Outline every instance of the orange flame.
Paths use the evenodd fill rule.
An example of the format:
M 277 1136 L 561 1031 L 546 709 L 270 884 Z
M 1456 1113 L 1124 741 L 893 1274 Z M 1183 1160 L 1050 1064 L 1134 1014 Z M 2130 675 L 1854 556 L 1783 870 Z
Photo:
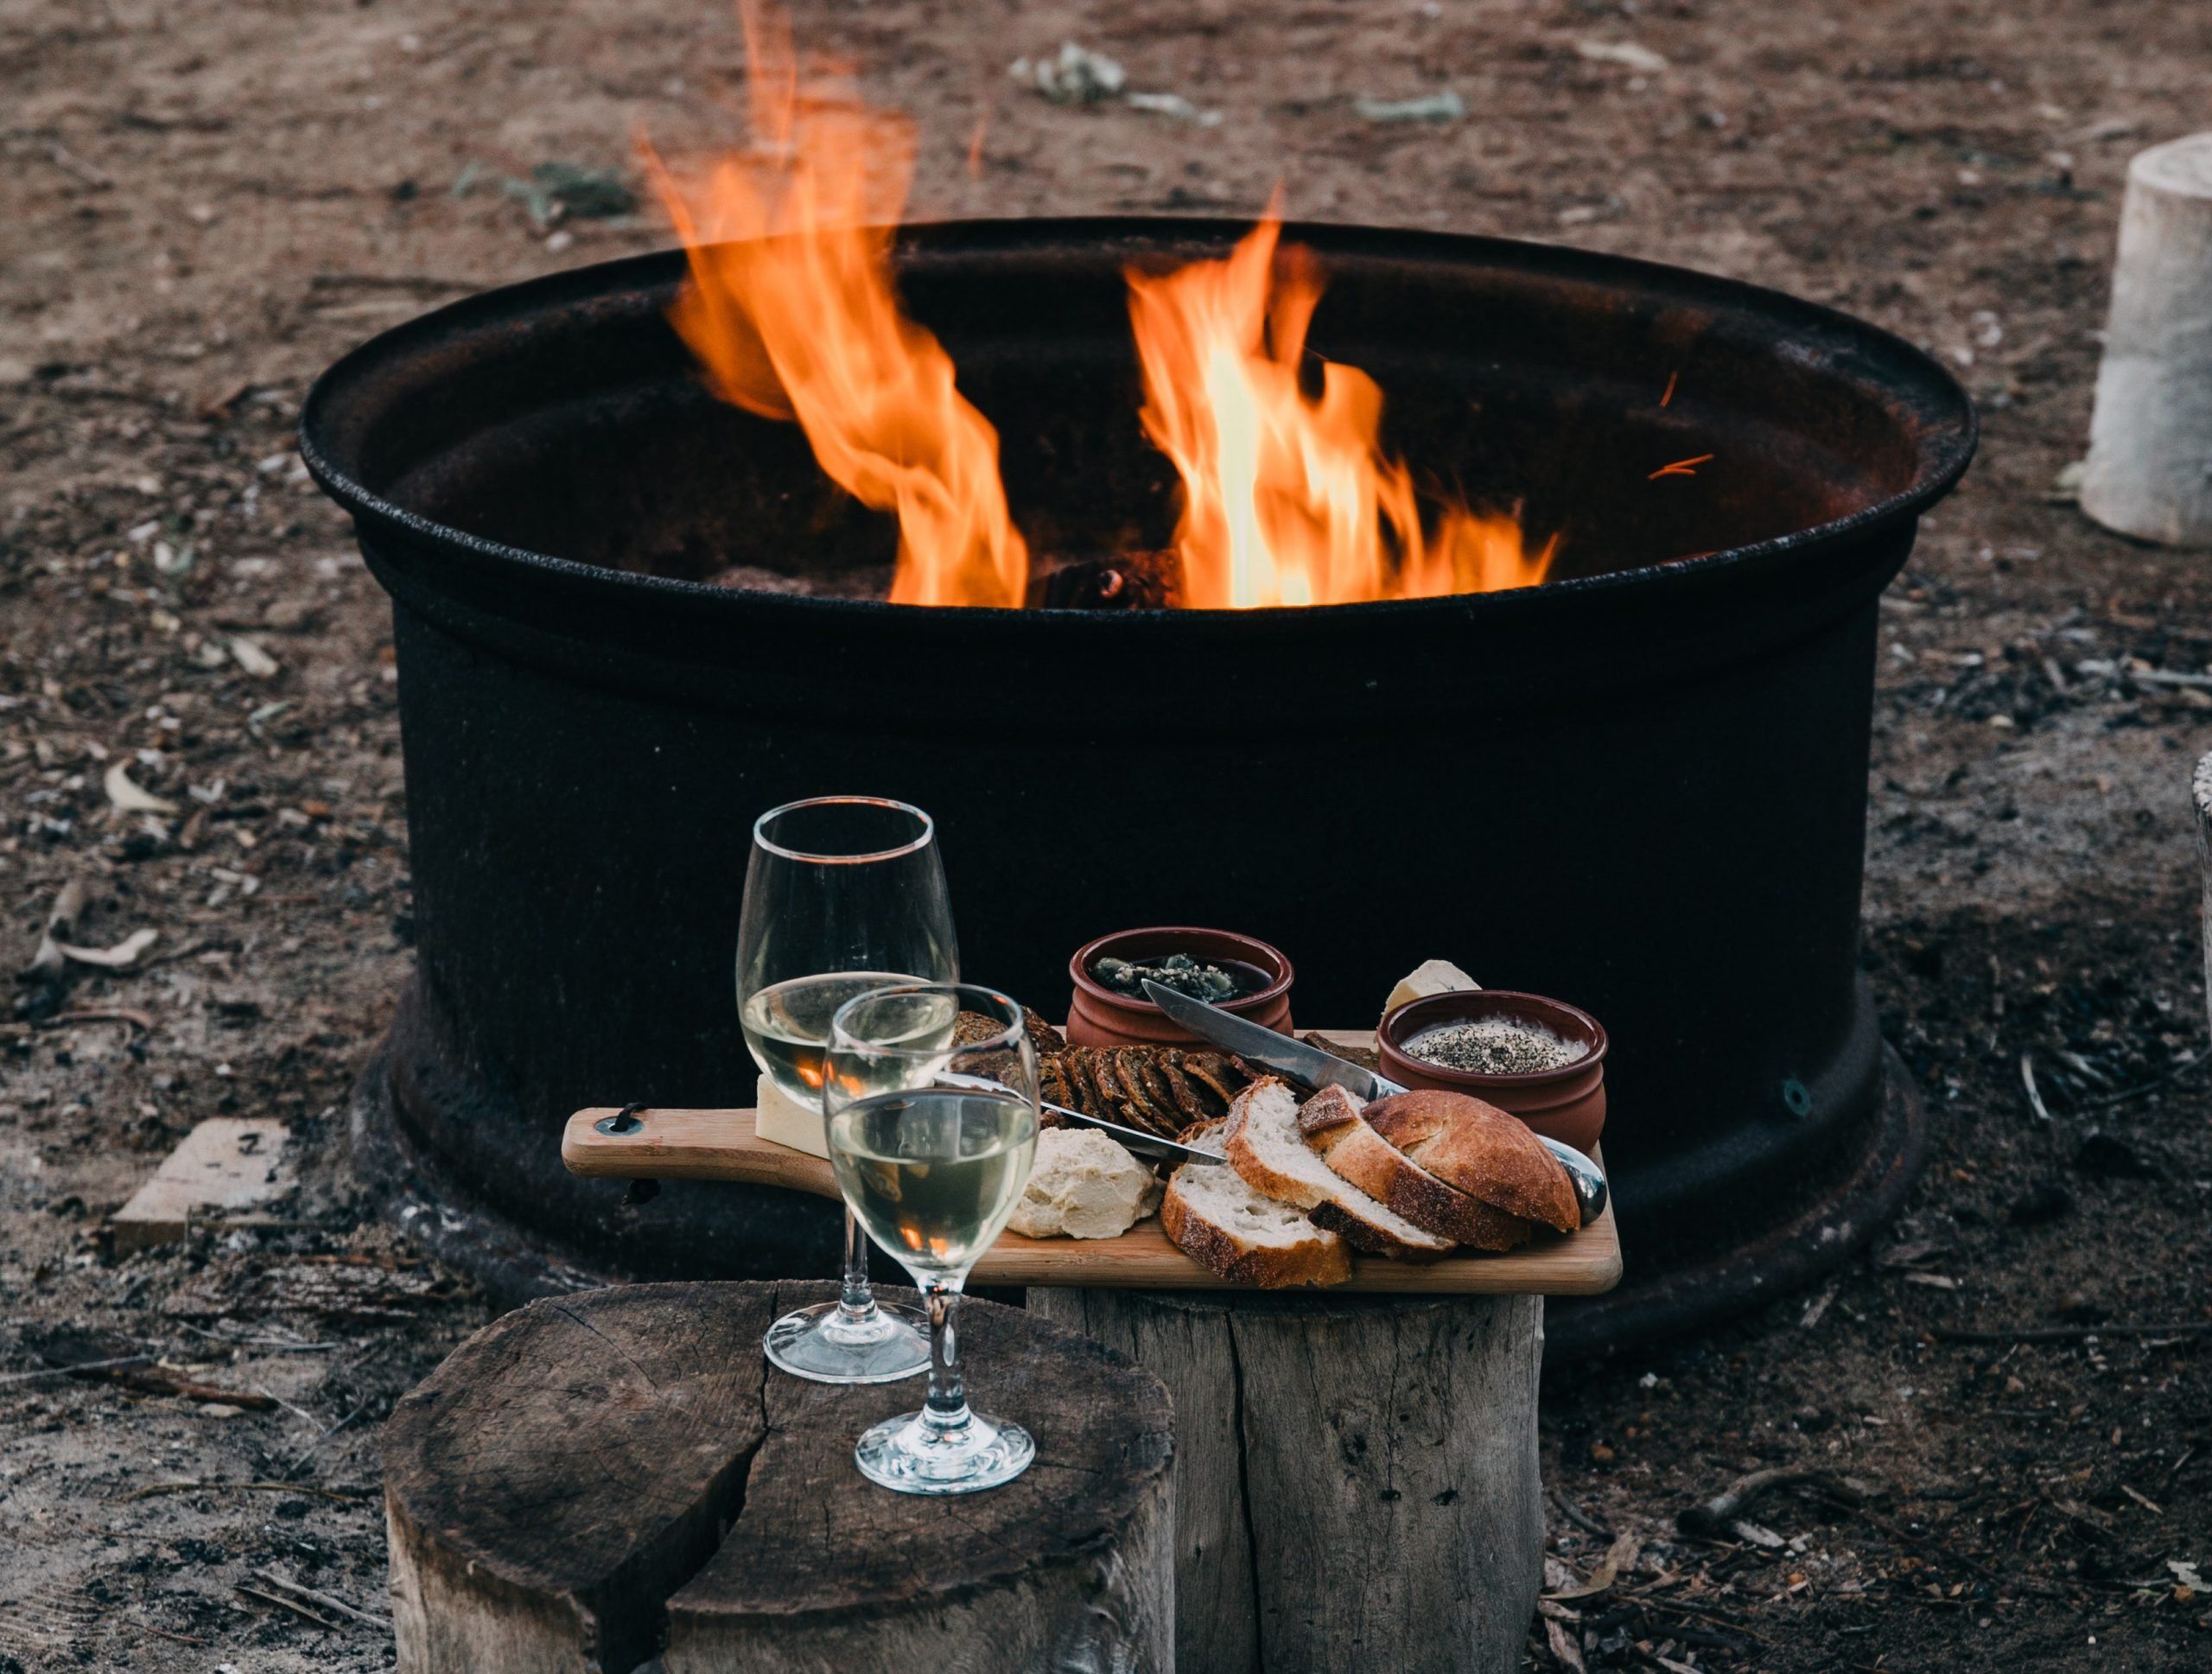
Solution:
M 1144 430 L 1177 467 L 1185 496 L 1175 544 L 1183 571 L 1183 603 L 1198 608 L 1294 606 L 1420 597 L 1534 585 L 1544 579 L 1557 541 L 1529 557 L 1516 519 L 1446 506 L 1433 533 L 1425 531 L 1410 471 L 1379 445 L 1382 392 L 1369 375 L 1343 364 L 1324 363 L 1319 393 L 1309 393 L 1300 380 L 1306 331 L 1324 285 L 1311 252 L 1294 245 L 1277 251 L 1280 221 L 1274 211 L 1222 261 L 1200 261 L 1160 277 L 1129 271 L 1131 317 L 1145 379 Z
M 646 167 L 687 250 L 690 277 L 670 315 L 722 398 L 763 416 L 800 423 L 824 472 L 868 506 L 896 512 L 901 534 L 891 600 L 910 604 L 1020 607 L 1027 588 L 1027 549 L 1007 513 L 994 427 L 957 391 L 951 360 L 934 335 L 904 315 L 893 283 L 890 245 L 912 174 L 913 133 L 904 119 L 865 108 L 832 66 L 798 60 L 784 16 L 742 0 L 753 150 L 720 160 L 702 181 L 684 184 L 646 147 Z

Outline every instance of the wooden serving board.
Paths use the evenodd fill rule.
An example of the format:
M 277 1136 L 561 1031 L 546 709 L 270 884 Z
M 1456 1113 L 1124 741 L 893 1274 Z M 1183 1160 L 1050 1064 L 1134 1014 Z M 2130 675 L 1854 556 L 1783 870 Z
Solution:
M 562 1155 L 569 1172 L 588 1177 L 741 1181 L 804 1191 L 834 1200 L 840 1195 L 829 1162 L 758 1136 L 751 1109 L 693 1110 L 638 1108 L 639 1130 L 618 1136 L 601 1133 L 595 1124 L 617 1112 L 608 1107 L 579 1110 L 568 1120 Z M 1425 1265 L 1355 1254 L 1346 1291 L 1484 1295 L 1591 1295 L 1611 1290 L 1622 1276 L 1622 1258 L 1611 1203 L 1597 1220 L 1566 1238 L 1541 1233 L 1532 1244 L 1504 1255 L 1466 1251 Z M 1112 1239 L 1029 1238 L 1006 1232 L 969 1275 L 974 1283 L 1155 1289 L 1241 1289 L 1189 1258 L 1168 1239 L 1154 1215 Z M 1344 1032 L 1334 1036 L 1344 1044 L 1364 1044 L 1371 1038 Z

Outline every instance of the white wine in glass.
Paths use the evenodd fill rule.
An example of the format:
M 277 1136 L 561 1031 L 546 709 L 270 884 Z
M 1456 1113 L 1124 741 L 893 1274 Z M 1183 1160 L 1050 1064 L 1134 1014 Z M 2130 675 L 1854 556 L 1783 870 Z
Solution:
M 890 983 L 955 981 L 958 969 L 957 941 L 933 823 L 920 809 L 880 798 L 830 797 L 785 805 L 763 815 L 754 826 L 737 949 L 736 988 L 741 1024 L 752 1057 L 772 1084 L 797 1104 L 823 1110 L 824 1052 L 834 1013 L 855 996 Z M 769 1360 L 794 1375 L 830 1383 L 876 1383 L 912 1376 L 928 1366 L 927 1323 L 918 1310 L 876 1302 L 867 1277 L 867 1238 L 849 1211 L 846 1219 L 842 1290 L 839 1301 L 797 1310 L 774 1322 L 763 1341 Z
M 823 1099 L 823 1070 L 831 1019 L 847 1001 L 872 990 L 921 981 L 911 973 L 862 972 L 798 977 L 771 984 L 751 996 L 741 1008 L 741 1031 L 755 1061 L 783 1095 L 804 1107 L 820 1107 Z
M 828 1144 L 842 1193 L 874 1242 L 911 1270 L 963 1276 L 1003 1229 L 1022 1194 L 1033 1160 L 1038 1125 L 1035 1110 L 1017 1096 L 961 1090 L 933 1089 L 879 1094 L 842 1110 L 830 1123 Z

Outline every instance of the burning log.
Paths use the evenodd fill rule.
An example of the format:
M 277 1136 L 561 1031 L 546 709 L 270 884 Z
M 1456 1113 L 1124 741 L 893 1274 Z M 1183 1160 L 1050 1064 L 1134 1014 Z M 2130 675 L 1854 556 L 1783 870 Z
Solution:
M 1106 557 L 1077 559 L 1041 557 L 1032 569 L 1026 602 L 1032 608 L 1063 609 L 1151 609 L 1179 608 L 1183 603 L 1179 567 L 1172 551 L 1133 551 Z
M 2081 498 L 2082 508 L 2099 522 L 2123 534 L 2171 544 L 2212 544 L 2212 131 L 2151 148 L 2131 162 L 2121 220 L 2111 305 Z

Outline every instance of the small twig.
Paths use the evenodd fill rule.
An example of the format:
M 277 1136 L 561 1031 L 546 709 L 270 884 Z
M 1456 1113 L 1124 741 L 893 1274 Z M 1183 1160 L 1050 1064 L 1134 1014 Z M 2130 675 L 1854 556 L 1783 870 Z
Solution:
M 152 1034 L 157 1027 L 156 1020 L 142 1009 L 122 1007 L 84 1009 L 63 1012 L 42 1021 L 38 1027 L 49 1029 L 78 1024 L 106 1022 L 128 1022 L 147 1034 Z
M 264 1337 L 232 1337 L 184 1321 L 178 1321 L 183 1330 L 226 1346 L 257 1348 L 270 1352 L 306 1353 L 335 1352 L 346 1345 L 334 1341 L 312 1342 Z
M 119 1497 L 113 1503 L 125 1503 L 167 1494 L 200 1492 L 267 1492 L 316 1497 L 348 1504 L 377 1496 L 372 1489 L 344 1490 L 286 1481 L 267 1480 L 206 1482 L 188 1480 L 147 1485 Z
M 153 1354 L 138 1354 L 105 1360 L 83 1363 L 73 1365 L 59 1365 L 0 1376 L 0 1384 L 11 1384 L 55 1377 L 67 1377 L 86 1372 L 149 1365 L 156 1359 Z
M 255 1392 L 265 1396 L 288 1412 L 308 1424 L 320 1434 L 323 1428 L 321 1422 L 303 1409 L 267 1390 L 264 1386 L 256 1386 Z
M 1615 1537 L 1614 1531 L 1583 1512 L 1563 1494 L 1554 1491 L 1552 1496 L 1554 1505 L 1569 1521 L 1586 1532 L 1609 1542 Z
M 268 1569 L 257 1569 L 252 1572 L 254 1579 L 281 1593 L 365 1625 L 388 1632 L 393 1627 L 391 1620 L 361 1610 L 332 1595 L 291 1581 Z
M 341 1631 L 341 1622 L 311 1609 L 305 1603 L 242 1582 L 232 1584 L 237 1593 L 294 1614 L 327 1630 Z
M 2166 1324 L 2116 1324 L 2028 1327 L 2009 1330 L 1967 1330 L 1937 1327 L 1929 1333 L 1938 1341 L 1958 1344 L 2024 1344 L 2071 1342 L 2093 1338 L 2188 1336 L 2212 1333 L 2212 1322 L 2193 1321 Z
M 138 1626 L 165 1639 L 194 1646 L 204 1647 L 213 1644 L 212 1640 L 195 1637 L 172 1631 L 150 1623 L 139 1623 Z
M 1750 1505 L 1760 1495 L 1773 1488 L 1796 1485 L 1825 1478 L 1826 1473 L 1799 1467 L 1768 1467 L 1740 1476 L 1719 1495 L 1677 1513 L 1675 1525 L 1683 1534 L 1707 1540 L 1725 1541 L 1734 1539 L 1734 1525 L 1745 1518 Z
M 2019 1060 L 2020 1073 L 2030 1105 L 2034 1115 L 2041 1123 L 2049 1123 L 2053 1120 L 2038 1089 L 2034 1073 L 2031 1051 L 2023 1049 Z
M 2163 1480 L 2160 1489 L 2162 1494 L 2170 1492 L 2183 1469 L 2194 1459 L 2198 1450 L 2193 1444 L 2183 1451 L 2167 1471 Z
M 86 184 L 99 189 L 111 189 L 115 184 L 114 178 L 95 165 L 79 156 L 58 141 L 50 147 L 49 156 L 56 165 Z
M 2203 1066 L 2207 1054 L 2200 1053 L 2193 1056 L 2164 1075 L 2152 1080 L 2093 1098 L 2077 1101 L 2076 1108 L 2086 1110 L 2105 1108 L 2138 1098 L 2178 1080 Z
M 350 1426 L 366 1411 L 368 1403 L 365 1403 L 353 1412 L 326 1429 L 285 1467 L 284 1475 L 289 1477 L 299 1470 L 325 1442 Z

